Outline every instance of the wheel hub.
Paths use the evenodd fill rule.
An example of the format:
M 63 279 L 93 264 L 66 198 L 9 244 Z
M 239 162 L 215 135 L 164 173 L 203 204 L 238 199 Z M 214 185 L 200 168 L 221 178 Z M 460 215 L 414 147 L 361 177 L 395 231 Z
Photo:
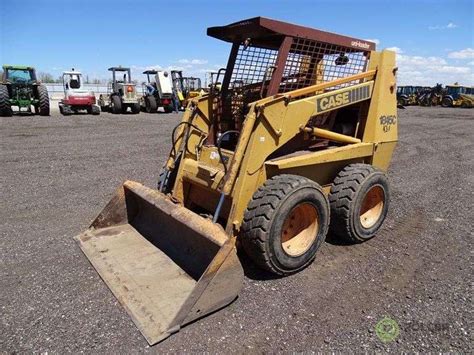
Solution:
M 360 211 L 360 220 L 361 224 L 365 229 L 370 228 L 376 224 L 382 214 L 383 209 L 384 205 L 384 192 L 381 186 L 373 186 L 367 193 L 362 203 Z
M 283 225 L 281 236 L 281 242 L 284 252 L 293 257 L 299 256 L 305 253 L 312 245 L 317 236 L 319 225 L 319 216 L 315 207 L 309 203 L 302 203 L 294 208 L 286 218 Z

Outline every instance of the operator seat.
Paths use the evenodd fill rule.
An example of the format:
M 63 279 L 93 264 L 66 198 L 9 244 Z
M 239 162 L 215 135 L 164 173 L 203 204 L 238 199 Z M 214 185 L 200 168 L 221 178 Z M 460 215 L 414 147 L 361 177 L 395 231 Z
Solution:
M 80 85 L 78 80 L 76 79 L 71 79 L 70 81 L 70 85 L 71 89 L 79 89 Z

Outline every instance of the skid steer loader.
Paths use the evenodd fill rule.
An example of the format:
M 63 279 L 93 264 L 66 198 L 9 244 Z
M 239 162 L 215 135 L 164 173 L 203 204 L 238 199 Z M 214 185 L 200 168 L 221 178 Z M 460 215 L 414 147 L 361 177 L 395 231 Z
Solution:
M 390 195 L 386 173 L 397 139 L 396 76 L 395 53 L 387 50 L 376 52 L 375 43 L 259 17 L 224 26 L 208 28 L 208 35 L 231 43 L 232 47 L 221 85 L 211 87 L 210 92 L 191 99 L 181 121 L 172 132 L 173 143 L 157 189 L 146 187 L 137 182 L 127 180 L 86 231 L 76 237 L 80 247 L 139 328 L 150 344 L 161 341 L 184 325 L 233 302 L 242 286 L 243 270 L 236 253 L 236 240 L 258 266 L 279 275 L 286 275 L 299 271 L 311 263 L 328 232 L 355 243 L 371 239 L 380 228 L 388 211 Z

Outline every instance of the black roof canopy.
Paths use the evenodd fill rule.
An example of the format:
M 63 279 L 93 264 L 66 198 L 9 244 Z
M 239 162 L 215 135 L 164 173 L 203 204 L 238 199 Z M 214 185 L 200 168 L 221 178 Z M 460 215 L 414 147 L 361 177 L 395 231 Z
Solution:
M 111 67 L 107 69 L 110 71 L 114 71 L 112 70 L 119 71 L 129 71 L 130 69 L 130 68 L 118 66 L 119 67 Z

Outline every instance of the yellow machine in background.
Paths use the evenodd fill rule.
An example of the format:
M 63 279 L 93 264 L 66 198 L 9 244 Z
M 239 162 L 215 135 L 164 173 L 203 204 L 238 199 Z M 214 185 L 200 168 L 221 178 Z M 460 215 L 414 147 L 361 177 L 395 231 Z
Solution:
M 442 107 L 457 107 L 470 108 L 474 107 L 474 88 L 460 85 L 456 83 L 452 85 L 446 85 L 445 92 L 442 99 Z
M 181 107 L 186 107 L 190 99 L 198 96 L 203 93 L 203 89 L 201 83 L 201 79 L 196 77 L 183 77 L 182 71 L 176 70 L 171 70 L 172 81 L 173 87 L 177 95 L 177 97 L 180 103 Z
M 236 253 L 237 239 L 256 264 L 272 273 L 286 275 L 299 271 L 311 263 L 329 231 L 355 244 L 376 236 L 387 214 L 390 198 L 389 184 L 386 174 L 397 140 L 396 74 L 395 53 L 387 50 L 376 52 L 375 43 L 259 17 L 226 26 L 208 28 L 208 35 L 232 43 L 230 55 L 220 88 L 211 85 L 210 92 L 191 99 L 181 121 L 173 131 L 173 143 L 157 190 L 129 181 L 125 182 L 87 231 L 75 237 L 83 251 L 132 318 L 151 345 L 179 330 L 181 326 L 218 309 L 234 300 L 242 286 L 243 270 Z

